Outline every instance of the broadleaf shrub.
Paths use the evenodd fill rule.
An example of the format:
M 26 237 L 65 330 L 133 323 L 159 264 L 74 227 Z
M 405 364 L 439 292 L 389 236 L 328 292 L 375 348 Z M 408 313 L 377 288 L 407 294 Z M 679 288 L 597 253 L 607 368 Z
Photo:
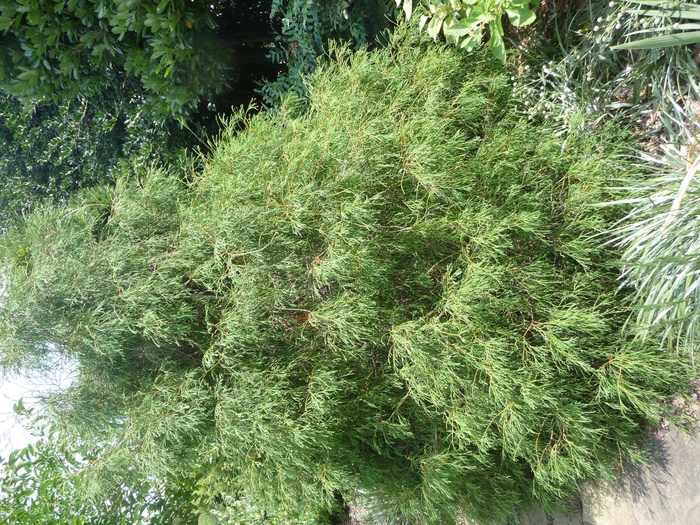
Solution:
M 40 366 L 46 353 L 66 352 L 80 363 L 74 385 L 49 403 L 65 429 L 92 433 L 116 446 L 96 464 L 96 478 L 119 474 L 125 481 L 145 475 L 166 478 L 197 466 L 205 518 L 267 523 L 321 520 L 361 493 L 397 518 L 424 523 L 450 523 L 462 515 L 488 523 L 536 502 L 554 508 L 588 476 L 610 476 L 621 457 L 638 457 L 643 424 L 660 420 L 663 406 L 655 400 L 683 390 L 688 376 L 680 360 L 625 334 L 623 326 L 630 312 L 616 285 L 615 254 L 597 239 L 615 220 L 614 210 L 589 207 L 605 199 L 607 180 L 625 168 L 614 156 L 625 136 L 610 129 L 563 139 L 513 116 L 508 76 L 490 56 L 438 47 L 399 32 L 387 49 L 374 52 L 333 49 L 331 64 L 314 74 L 309 87 L 309 109 L 300 117 L 239 115 L 224 133 L 206 167 L 182 181 L 157 171 L 108 192 L 85 194 L 67 208 L 47 208 L 4 236 L 6 294 L 0 309 L 1 357 L 5 367 Z
M 10 222 L 45 201 L 55 203 L 68 200 L 78 189 L 114 182 L 118 173 L 142 169 L 153 163 L 174 163 L 186 148 L 194 149 L 204 134 L 207 114 L 186 129 L 180 129 L 175 120 L 153 120 L 144 107 L 145 103 L 139 96 L 141 89 L 135 78 L 123 76 L 120 82 L 114 81 L 90 97 L 79 97 L 59 104 L 38 104 L 30 114 L 23 113 L 21 103 L 10 95 L 0 94 L 0 135 L 4 146 L 0 154 L 0 166 L 3 176 L 0 180 L 0 230 L 4 230 Z
M 507 16 L 509 23 L 516 27 L 532 24 L 536 16 L 530 8 L 530 4 L 537 3 L 530 0 L 475 0 L 462 3 L 458 1 L 429 0 L 419 3 L 419 9 L 422 13 L 419 20 L 419 30 L 426 28 L 428 34 L 435 39 L 443 32 L 447 41 L 471 52 L 483 43 L 486 31 L 488 34 L 489 46 L 494 57 L 505 63 L 506 53 L 504 38 L 503 18 Z M 402 4 L 407 19 L 411 18 L 413 7 L 413 0 L 397 0 L 397 6 Z
M 75 0 L 52 2 L 41 0 L 0 0 L 0 50 L 3 55 L 0 61 L 0 89 L 16 97 L 29 108 L 39 103 L 67 101 L 79 95 L 89 96 L 101 91 L 105 83 L 125 73 L 139 78 L 143 86 L 148 109 L 156 116 L 185 120 L 205 95 L 222 91 L 226 84 L 226 66 L 214 43 L 210 41 L 207 30 L 216 26 L 214 15 L 223 8 L 220 2 L 173 0 L 118 1 L 114 0 L 87 1 Z

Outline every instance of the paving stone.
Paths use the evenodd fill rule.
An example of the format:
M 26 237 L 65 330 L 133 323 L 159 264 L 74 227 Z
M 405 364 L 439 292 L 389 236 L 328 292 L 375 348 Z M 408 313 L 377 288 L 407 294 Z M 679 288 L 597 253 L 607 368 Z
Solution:
M 588 486 L 581 494 L 583 509 L 583 521 L 585 525 L 700 525 L 700 438 L 698 434 L 688 436 L 676 430 L 670 430 L 661 438 L 655 437 L 650 451 L 651 462 L 649 467 L 630 468 L 614 483 L 599 482 Z
M 517 522 L 501 525 L 700 525 L 700 429 L 690 436 L 671 429 L 653 438 L 650 450 L 650 467 L 629 467 L 613 482 L 598 481 L 590 483 L 581 491 L 580 512 L 566 515 L 550 516 L 541 510 L 518 516 Z M 363 523 L 359 518 L 355 523 Z

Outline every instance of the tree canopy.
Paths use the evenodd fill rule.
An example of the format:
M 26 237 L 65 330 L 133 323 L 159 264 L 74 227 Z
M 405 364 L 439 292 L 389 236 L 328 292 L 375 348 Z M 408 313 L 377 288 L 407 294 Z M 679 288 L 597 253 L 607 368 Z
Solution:
M 145 523 L 149 525 L 195 525 L 198 521 L 195 491 L 196 475 L 166 480 L 145 477 L 137 482 L 126 485 L 115 476 L 101 493 L 102 499 L 97 501 L 90 497 L 90 491 L 84 488 L 79 472 L 101 456 L 109 452 L 109 447 L 69 440 L 55 428 L 47 426 L 38 441 L 14 452 L 0 464 L 0 518 L 6 523 L 40 525 L 135 525 Z
M 216 47 L 207 42 L 205 29 L 215 27 L 214 14 L 222 3 L 209 1 L 164 0 L 160 1 L 72 0 L 58 2 L 41 0 L 20 1 L 4 0 L 0 3 L 0 51 L 3 57 L 0 63 L 0 87 L 30 106 L 38 102 L 71 100 L 79 95 L 88 96 L 100 91 L 105 84 L 120 74 L 120 69 L 141 79 L 150 108 L 163 115 L 185 117 L 196 106 L 204 93 L 221 90 L 225 86 L 224 63 Z
M 85 191 L 66 205 L 44 207 L 15 226 L 2 238 L 5 290 L 0 311 L 0 361 L 6 370 L 45 366 L 48 353 L 68 356 L 77 363 L 77 379 L 70 388 L 46 400 L 51 419 L 76 439 L 112 444 L 86 471 L 100 495 L 100 485 L 116 476 L 126 485 L 198 472 L 201 510 L 212 520 L 224 517 L 269 523 L 321 518 L 361 493 L 395 514 L 425 523 L 451 522 L 461 515 L 490 521 L 535 502 L 556 506 L 587 476 L 609 475 L 620 457 L 637 456 L 642 425 L 659 419 L 663 407 L 654 401 L 682 388 L 687 378 L 683 362 L 623 330 L 630 308 L 616 290 L 615 254 L 594 240 L 617 219 L 612 211 L 589 206 L 604 199 L 609 177 L 624 168 L 613 154 L 620 138 L 612 131 L 562 140 L 546 128 L 518 120 L 510 111 L 511 84 L 499 65 L 482 54 L 469 56 L 399 35 L 386 50 L 352 53 L 335 47 L 332 61 L 309 82 L 309 111 L 295 117 L 293 96 L 277 116 L 236 115 L 203 168 L 176 175 L 157 168 L 119 178 L 115 187 Z

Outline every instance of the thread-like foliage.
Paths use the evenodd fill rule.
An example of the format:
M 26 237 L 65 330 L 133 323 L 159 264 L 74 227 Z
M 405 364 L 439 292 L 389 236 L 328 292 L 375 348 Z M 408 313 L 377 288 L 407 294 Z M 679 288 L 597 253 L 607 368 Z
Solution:
M 309 109 L 302 117 L 245 117 L 229 126 L 203 171 L 189 175 L 187 184 L 155 171 L 137 181 L 121 181 L 112 192 L 86 194 L 68 208 L 47 209 L 4 236 L 6 294 L 0 314 L 4 366 L 40 365 L 46 352 L 70 353 L 79 362 L 76 385 L 49 403 L 63 426 L 110 437 L 114 447 L 93 466 L 103 479 L 117 471 L 125 482 L 147 474 L 161 479 L 196 467 L 205 517 L 277 523 L 323 518 L 360 493 L 406 521 L 447 524 L 462 515 L 488 522 L 536 501 L 553 507 L 589 476 L 609 475 L 620 457 L 635 456 L 642 425 L 660 418 L 658 399 L 683 388 L 687 374 L 678 359 L 621 332 L 629 309 L 616 293 L 614 255 L 595 238 L 614 222 L 613 211 L 588 206 L 603 199 L 608 177 L 622 168 L 613 159 L 620 135 L 576 136 L 565 141 L 511 116 L 509 82 L 499 64 L 484 56 L 433 47 L 398 36 L 389 48 L 377 52 L 334 50 L 333 63 L 315 74 L 309 88 Z

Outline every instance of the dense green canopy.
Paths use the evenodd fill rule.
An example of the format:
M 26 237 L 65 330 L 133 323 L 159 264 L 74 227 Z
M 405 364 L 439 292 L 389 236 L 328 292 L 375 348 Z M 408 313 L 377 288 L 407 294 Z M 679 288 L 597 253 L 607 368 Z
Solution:
M 102 91 L 89 97 L 81 97 L 58 104 L 40 104 L 29 114 L 24 113 L 20 102 L 10 95 L 0 94 L 0 138 L 4 146 L 0 150 L 0 232 L 15 219 L 44 202 L 65 202 L 81 188 L 113 183 L 118 174 L 127 170 L 138 170 L 152 163 L 176 162 L 185 148 L 199 146 L 202 139 L 194 133 L 205 136 L 205 126 L 194 124 L 187 129 L 179 128 L 174 120 L 154 121 L 144 110 L 144 103 L 138 101 L 141 90 L 133 78 L 123 77 L 120 82 L 113 82 L 104 86 Z
M 205 30 L 215 26 L 215 17 L 223 2 L 198 0 L 125 1 L 113 0 L 71 0 L 55 2 L 42 0 L 1 0 L 0 5 L 0 53 L 0 87 L 29 105 L 47 101 L 66 101 L 80 95 L 89 96 L 100 91 L 124 71 L 141 79 L 151 109 L 163 115 L 180 117 L 188 115 L 206 93 L 225 87 L 225 62 Z
M 237 115 L 204 168 L 175 177 L 154 169 L 141 176 L 120 179 L 115 189 L 86 192 L 67 206 L 43 209 L 3 237 L 6 289 L 0 314 L 0 359 L 6 368 L 41 367 L 48 353 L 66 354 L 76 361 L 79 375 L 73 387 L 48 401 L 63 431 L 114 444 L 87 472 L 100 484 L 198 472 L 202 505 L 214 513 L 273 522 L 318 517 L 360 494 L 396 515 L 426 523 L 451 522 L 458 514 L 490 520 L 533 502 L 555 505 L 588 476 L 610 473 L 618 459 L 633 453 L 643 424 L 661 416 L 657 399 L 684 385 L 686 373 L 677 359 L 624 334 L 629 308 L 616 292 L 614 255 L 595 238 L 614 221 L 610 211 L 588 206 L 603 199 L 607 178 L 623 169 L 614 158 L 617 137 L 612 131 L 561 138 L 509 113 L 510 84 L 500 65 L 484 55 L 469 55 L 399 37 L 386 50 L 353 54 L 335 49 L 331 64 L 311 78 L 309 111 L 296 117 L 292 98 L 276 117 Z

